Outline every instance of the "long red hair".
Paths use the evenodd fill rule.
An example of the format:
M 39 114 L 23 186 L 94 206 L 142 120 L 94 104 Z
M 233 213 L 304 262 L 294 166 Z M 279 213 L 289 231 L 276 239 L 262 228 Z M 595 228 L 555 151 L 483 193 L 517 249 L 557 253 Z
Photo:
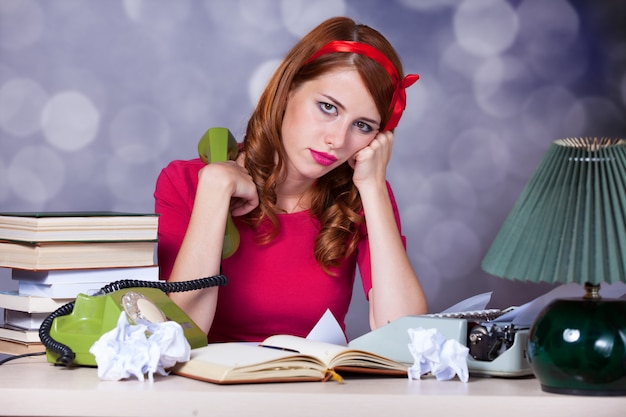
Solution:
M 255 228 L 264 221 L 270 221 L 273 225 L 270 232 L 262 236 L 261 243 L 268 242 L 278 233 L 276 198 L 275 188 L 284 169 L 285 151 L 282 143 L 281 128 L 289 92 L 303 83 L 340 67 L 356 69 L 360 75 L 375 103 L 381 118 L 381 131 L 389 119 L 391 101 L 395 86 L 390 76 L 383 67 L 368 57 L 354 53 L 332 53 L 323 55 L 308 63 L 308 59 L 323 46 L 334 40 L 355 41 L 371 45 L 383 53 L 393 63 L 402 79 L 403 71 L 399 57 L 389 42 L 376 30 L 345 17 L 336 17 L 324 21 L 301 39 L 288 53 L 266 86 L 248 123 L 243 145 L 246 166 L 257 186 L 260 202 L 259 206 L 244 218 Z M 354 253 L 359 239 L 359 229 L 364 220 L 360 195 L 352 180 L 353 169 L 346 162 L 318 180 L 311 192 L 310 213 L 320 221 L 321 228 L 315 243 L 315 256 L 318 263 L 327 271 L 341 264 L 342 260 Z

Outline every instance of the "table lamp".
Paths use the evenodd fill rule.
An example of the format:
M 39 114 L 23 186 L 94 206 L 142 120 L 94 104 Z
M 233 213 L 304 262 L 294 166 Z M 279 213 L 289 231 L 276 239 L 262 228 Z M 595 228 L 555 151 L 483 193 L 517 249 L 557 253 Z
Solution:
M 581 290 L 581 298 L 554 300 L 539 313 L 530 327 L 527 354 L 532 370 L 545 392 L 575 395 L 626 395 L 626 301 L 617 299 L 603 299 L 599 293 L 601 283 L 626 282 L 626 139 L 586 138 L 559 139 L 553 142 L 506 219 L 482 262 L 483 271 L 505 279 L 555 283 L 580 283 L 586 291 Z

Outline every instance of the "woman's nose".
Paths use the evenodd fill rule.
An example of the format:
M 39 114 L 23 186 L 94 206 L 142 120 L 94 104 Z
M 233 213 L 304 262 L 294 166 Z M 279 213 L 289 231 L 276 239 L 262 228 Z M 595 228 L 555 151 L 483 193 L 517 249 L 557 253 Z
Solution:
M 332 127 L 327 133 L 325 137 L 325 143 L 333 149 L 342 148 L 346 140 L 348 133 L 349 125 L 340 124 Z

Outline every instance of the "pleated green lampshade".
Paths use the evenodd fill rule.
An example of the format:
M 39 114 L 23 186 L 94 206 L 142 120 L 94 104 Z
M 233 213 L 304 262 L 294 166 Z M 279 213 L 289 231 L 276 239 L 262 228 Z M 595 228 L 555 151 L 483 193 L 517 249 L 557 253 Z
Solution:
M 626 280 L 626 139 L 569 138 L 554 141 L 523 191 L 482 262 L 483 270 L 498 277 L 536 282 L 561 283 L 612 283 Z

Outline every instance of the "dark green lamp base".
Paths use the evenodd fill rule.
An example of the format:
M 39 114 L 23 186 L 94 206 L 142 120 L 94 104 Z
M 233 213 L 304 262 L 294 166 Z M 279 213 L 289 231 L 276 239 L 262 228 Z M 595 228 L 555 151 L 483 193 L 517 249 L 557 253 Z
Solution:
M 588 296 L 577 299 L 559 299 L 554 301 L 541 311 L 532 326 L 529 334 L 528 349 L 529 361 L 535 375 L 540 382 L 543 391 L 553 393 L 577 395 L 616 396 L 626 395 L 626 301 L 616 300 L 605 300 Z

